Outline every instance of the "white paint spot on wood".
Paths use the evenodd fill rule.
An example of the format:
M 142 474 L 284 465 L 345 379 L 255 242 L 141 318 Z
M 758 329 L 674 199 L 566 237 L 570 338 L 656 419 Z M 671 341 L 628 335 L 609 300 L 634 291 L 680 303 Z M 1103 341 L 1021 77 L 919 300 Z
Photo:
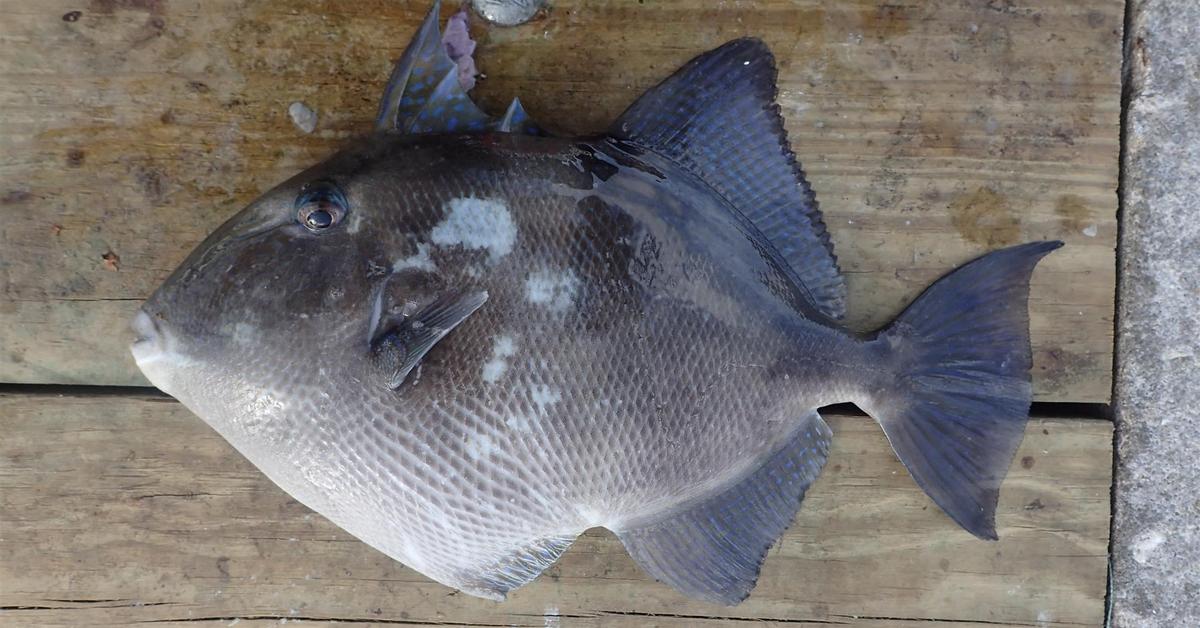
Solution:
M 446 218 L 433 228 L 430 236 L 433 243 L 448 246 L 460 246 L 470 249 L 484 249 L 488 251 L 492 262 L 496 262 L 511 252 L 515 244 L 517 233 L 517 228 L 506 205 L 501 200 L 467 197 L 450 200 L 446 208 Z
M 505 26 L 513 26 L 524 23 L 533 17 L 545 4 L 545 0 L 472 0 L 474 9 L 487 20 Z M 548 37 L 548 31 L 544 31 L 544 37 Z
M 304 103 L 298 101 L 290 104 L 288 108 L 288 113 L 294 125 L 305 134 L 310 134 L 315 130 L 318 119 L 317 113 L 311 108 Z
M 516 345 L 514 339 L 507 335 L 500 335 L 495 337 L 493 346 L 491 359 L 483 365 L 482 378 L 486 383 L 496 383 L 505 373 L 507 369 L 507 358 L 512 357 L 516 351 Z
M 573 302 L 580 282 L 572 271 L 561 271 L 541 270 L 530 274 L 525 283 L 527 301 L 532 303 L 545 306 L 556 312 L 565 312 L 570 308 Z
M 436 266 L 430 256 L 430 248 L 428 244 L 420 243 L 417 246 L 417 251 L 414 255 L 395 261 L 392 266 L 393 272 L 398 272 L 409 269 L 414 269 L 423 271 L 432 272 L 437 270 Z
M 544 609 L 543 621 L 544 620 L 544 628 L 556 628 L 561 625 L 560 622 L 560 616 L 558 608 L 554 606 L 549 606 Z
M 1085 227 L 1082 230 L 1083 235 L 1090 237 L 1094 237 L 1097 235 L 1098 231 L 1097 225 L 1093 224 L 1090 224 Z

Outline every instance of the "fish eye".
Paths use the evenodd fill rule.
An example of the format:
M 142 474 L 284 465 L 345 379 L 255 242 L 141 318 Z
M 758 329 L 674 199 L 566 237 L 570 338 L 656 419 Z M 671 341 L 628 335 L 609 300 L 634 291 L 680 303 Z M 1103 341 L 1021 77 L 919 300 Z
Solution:
M 304 186 L 296 201 L 297 220 L 311 232 L 325 231 L 339 223 L 344 217 L 347 212 L 347 203 L 344 195 L 337 185 L 329 181 L 316 181 Z
M 311 229 L 323 229 L 332 225 L 333 221 L 333 215 L 327 210 L 319 208 L 309 212 L 305 218 L 305 225 Z

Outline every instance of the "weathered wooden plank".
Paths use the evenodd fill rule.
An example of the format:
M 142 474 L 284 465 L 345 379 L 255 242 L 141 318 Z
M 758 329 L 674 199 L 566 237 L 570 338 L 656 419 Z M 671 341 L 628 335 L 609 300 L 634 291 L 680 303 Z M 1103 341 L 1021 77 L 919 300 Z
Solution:
M 900 626 L 926 619 L 1042 626 L 1097 625 L 1103 620 L 1111 459 L 1111 424 L 1099 420 L 1033 420 L 1003 490 L 998 519 L 999 543 L 979 541 L 958 529 L 915 487 L 872 420 L 838 415 L 831 419 L 836 435 L 829 463 L 784 539 L 770 552 L 757 588 L 742 606 L 724 608 L 688 600 L 641 574 L 612 535 L 598 531 L 585 534 L 547 574 L 502 605 L 475 599 L 429 581 L 357 541 L 287 497 L 196 418 L 171 400 L 118 397 L 4 397 L 0 401 L 0 605 L 0 621 L 18 625 L 127 625 L 139 622 L 212 618 L 322 618 L 502 625 L 695 625 L 705 618 Z
M 635 2 L 564 0 L 530 24 L 513 29 L 477 27 L 484 80 L 477 94 L 495 110 L 516 93 L 545 125 L 566 132 L 596 132 L 642 91 L 688 58 L 727 39 L 748 34 L 762 36 L 780 56 L 782 108 L 794 143 L 822 203 L 850 283 L 851 325 L 863 330 L 886 322 L 937 275 L 991 247 L 1038 238 L 1063 238 L 1070 244 L 1043 263 L 1035 278 L 1032 318 L 1039 400 L 1107 401 L 1110 387 L 1122 1 L 1047 2 L 964 0 L 861 2 L 802 0 Z M 137 305 L 206 233 L 271 184 L 287 177 L 368 127 L 382 83 L 427 7 L 427 0 L 350 2 L 124 1 L 6 0 L 0 28 L 0 282 L 0 381 L 144 384 L 127 354 L 126 320 Z M 304 101 L 320 114 L 316 132 L 307 136 L 290 123 L 286 110 L 292 101 Z

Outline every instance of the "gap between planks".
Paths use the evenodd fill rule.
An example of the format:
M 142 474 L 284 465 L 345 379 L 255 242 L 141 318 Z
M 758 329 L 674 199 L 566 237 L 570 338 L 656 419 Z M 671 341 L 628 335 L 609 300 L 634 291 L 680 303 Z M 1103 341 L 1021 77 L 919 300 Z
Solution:
M 108 397 L 127 397 L 133 399 L 176 401 L 171 397 L 157 388 L 146 386 L 129 386 L 66 384 L 35 384 L 4 382 L 0 384 L 0 396 L 48 396 L 71 397 L 87 396 Z M 1046 402 L 1036 401 L 1031 404 L 1029 418 L 1056 418 L 1113 421 L 1111 405 L 1102 403 L 1064 402 Z M 865 417 L 869 415 L 852 403 L 843 403 L 824 407 L 819 410 L 824 414 L 836 414 Z
M 519 625 L 635 626 L 652 622 L 673 628 L 710 620 L 741 624 L 896 626 L 930 622 L 945 625 L 1096 625 L 1102 620 L 1107 558 L 1112 425 L 1103 420 L 1034 418 L 1001 495 L 1000 542 L 986 544 L 960 531 L 931 504 L 896 461 L 878 427 L 863 417 L 829 413 L 836 435 L 828 465 L 790 529 L 769 554 L 759 586 L 743 606 L 724 609 L 687 600 L 639 572 L 613 535 L 597 529 L 584 534 L 558 564 L 503 605 L 476 600 L 426 580 L 360 543 L 286 496 L 186 409 L 162 395 L 85 394 L 72 396 L 0 394 L 0 525 L 6 532 L 0 540 L 0 608 L 20 625 L 196 625 L 198 617 L 222 626 L 237 618 L 339 620 L 384 624 Z

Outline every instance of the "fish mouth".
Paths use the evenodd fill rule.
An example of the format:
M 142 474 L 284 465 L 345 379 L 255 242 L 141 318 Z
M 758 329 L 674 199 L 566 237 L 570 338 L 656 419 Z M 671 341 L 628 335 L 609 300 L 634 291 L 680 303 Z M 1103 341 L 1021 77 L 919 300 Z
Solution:
M 135 337 L 130 346 L 130 350 L 138 367 L 151 384 L 169 394 L 173 394 L 174 383 L 179 379 L 178 371 L 195 363 L 191 360 L 179 353 L 176 338 L 169 330 L 160 323 L 159 317 L 151 314 L 144 309 L 140 309 L 135 315 L 130 325 Z
M 136 337 L 130 347 L 135 360 L 139 365 L 153 361 L 164 354 L 166 347 L 166 338 L 155 318 L 143 309 L 139 309 L 131 322 L 130 327 Z

